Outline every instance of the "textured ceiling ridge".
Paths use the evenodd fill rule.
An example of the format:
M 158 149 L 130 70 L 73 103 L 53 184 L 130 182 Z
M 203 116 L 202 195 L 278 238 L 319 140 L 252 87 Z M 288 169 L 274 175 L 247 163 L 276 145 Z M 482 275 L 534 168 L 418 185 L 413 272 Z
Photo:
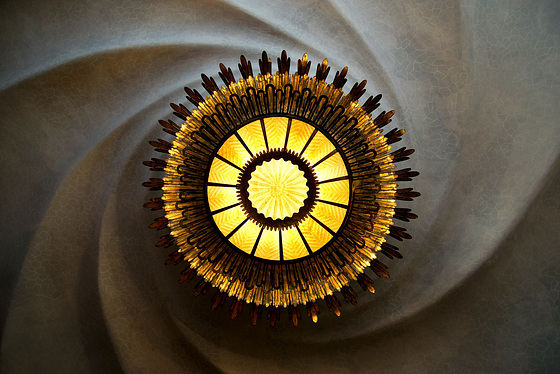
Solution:
M 489 3 L 481 1 L 428 2 L 308 1 L 277 2 L 223 1 L 85 3 L 60 0 L 46 3 L 28 0 L 0 5 L 1 44 L 6 52 L 0 66 L 0 100 L 1 128 L 3 213 L 0 284 L 2 327 L 1 371 L 12 372 L 266 372 L 397 372 L 401 373 L 556 372 L 560 364 L 560 328 L 557 323 L 558 225 L 558 187 L 554 185 L 560 149 L 558 134 L 560 49 L 557 21 L 559 2 L 542 0 Z M 247 312 L 231 322 L 228 310 L 208 311 L 208 300 L 194 299 L 191 289 L 177 285 L 178 268 L 162 266 L 161 252 L 150 248 L 158 235 L 144 228 L 156 216 L 140 207 L 150 197 L 139 184 L 150 175 L 140 163 L 154 156 L 146 144 L 158 131 L 157 119 L 173 118 L 167 102 L 182 100 L 181 85 L 200 86 L 199 73 L 215 76 L 217 62 L 235 66 L 240 53 L 255 61 L 263 49 L 276 58 L 284 48 L 296 57 L 307 51 L 315 63 L 326 56 L 335 71 L 348 64 L 348 80 L 363 76 L 372 91 L 383 92 L 386 106 L 396 110 L 395 123 L 407 130 L 407 143 L 417 150 L 411 167 L 422 172 L 413 184 L 423 195 L 413 206 L 420 219 L 408 224 L 414 240 L 399 263 L 391 262 L 391 278 L 375 283 L 376 295 L 360 298 L 359 308 L 343 305 L 341 319 L 325 311 L 316 325 L 305 319 L 296 330 L 289 325 L 286 313 L 273 330 L 262 321 L 255 327 L 248 326 Z

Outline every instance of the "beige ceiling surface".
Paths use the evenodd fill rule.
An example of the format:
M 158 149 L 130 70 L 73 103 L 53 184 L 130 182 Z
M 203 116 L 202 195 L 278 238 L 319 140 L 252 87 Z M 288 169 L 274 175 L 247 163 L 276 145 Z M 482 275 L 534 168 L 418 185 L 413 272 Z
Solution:
M 351 373 L 394 372 L 399 373 L 556 372 L 560 364 L 560 208 L 559 203 L 560 105 L 560 6 L 554 1 L 444 1 L 160 1 L 87 2 L 86 1 L 4 1 L 0 6 L 0 117 L 2 238 L 0 264 L 2 343 L 0 363 L 3 372 L 260 373 Z M 376 295 L 360 293 L 358 308 L 344 304 L 340 318 L 331 314 L 323 303 L 318 325 L 305 318 L 297 329 L 292 327 L 284 311 L 279 324 L 271 329 L 265 320 L 251 327 L 247 310 L 233 322 L 229 317 L 229 305 L 212 313 L 209 295 L 194 299 L 191 285 L 177 285 L 180 268 L 163 266 L 168 251 L 153 247 L 159 235 L 146 227 L 158 215 L 141 207 L 153 195 L 140 185 L 152 175 L 141 162 L 157 156 L 147 142 L 160 137 L 169 140 L 156 121 L 173 115 L 168 102 L 185 102 L 183 85 L 202 91 L 200 72 L 216 78 L 220 61 L 235 68 L 242 53 L 257 66 L 261 51 L 267 50 L 274 62 L 284 48 L 294 62 L 307 51 L 314 66 L 326 57 L 331 67 L 330 83 L 336 70 L 349 66 L 349 85 L 367 78 L 369 94 L 383 93 L 382 110 L 397 110 L 391 126 L 406 129 L 402 145 L 418 150 L 405 165 L 422 173 L 411 185 L 423 195 L 408 205 L 420 218 L 406 227 L 414 239 L 399 246 L 405 259 L 387 261 L 392 278 L 375 281 Z

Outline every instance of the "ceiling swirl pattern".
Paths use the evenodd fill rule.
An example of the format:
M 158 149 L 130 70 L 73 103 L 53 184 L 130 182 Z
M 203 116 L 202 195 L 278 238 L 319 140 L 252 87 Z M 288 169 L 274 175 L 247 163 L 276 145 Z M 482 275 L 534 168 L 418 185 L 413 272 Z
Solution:
M 1 370 L 7 372 L 120 372 L 303 372 L 396 372 L 400 373 L 501 372 L 553 372 L 560 364 L 559 290 L 560 256 L 559 156 L 560 36 L 557 2 L 401 1 L 241 1 L 81 2 L 69 1 L 39 2 L 30 0 L 0 4 L 0 45 L 5 52 L 0 60 L 0 143 L 2 151 L 2 244 L 0 263 L 2 337 Z M 241 53 L 255 63 L 265 49 L 274 61 L 284 48 L 295 61 L 306 52 L 315 64 L 327 57 L 333 72 L 348 66 L 349 85 L 367 78 L 369 93 L 382 93 L 381 110 L 396 110 L 391 126 L 407 130 L 403 146 L 416 149 L 415 157 L 401 165 L 421 171 L 413 186 L 423 194 L 412 207 L 420 218 L 406 225 L 414 239 L 401 248 L 403 261 L 387 261 L 392 277 L 374 282 L 376 293 L 359 298 L 359 308 L 343 304 L 341 318 L 323 309 L 318 325 L 306 319 L 294 330 L 285 314 L 273 329 L 264 321 L 249 327 L 247 310 L 235 320 L 229 320 L 229 306 L 211 312 L 207 295 L 194 299 L 191 286 L 177 285 L 178 268 L 162 266 L 168 252 L 152 247 L 158 235 L 146 227 L 157 215 L 141 206 L 152 196 L 140 184 L 152 175 L 142 162 L 154 156 L 147 140 L 163 137 L 157 120 L 173 117 L 169 102 L 186 102 L 183 86 L 201 89 L 200 73 L 216 77 L 219 62 L 235 67 Z

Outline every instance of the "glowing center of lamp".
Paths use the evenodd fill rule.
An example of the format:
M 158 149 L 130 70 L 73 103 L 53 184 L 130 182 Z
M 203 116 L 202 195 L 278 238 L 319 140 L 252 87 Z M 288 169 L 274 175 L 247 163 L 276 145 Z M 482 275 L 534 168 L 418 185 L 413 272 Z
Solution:
M 273 159 L 258 166 L 252 174 L 249 181 L 248 194 L 249 199 L 253 207 L 260 213 L 267 217 L 274 219 L 282 219 L 293 216 L 296 213 L 304 206 L 304 201 L 307 197 L 309 189 L 306 183 L 308 182 L 304 176 L 304 172 L 291 162 L 286 160 L 281 159 L 277 160 Z

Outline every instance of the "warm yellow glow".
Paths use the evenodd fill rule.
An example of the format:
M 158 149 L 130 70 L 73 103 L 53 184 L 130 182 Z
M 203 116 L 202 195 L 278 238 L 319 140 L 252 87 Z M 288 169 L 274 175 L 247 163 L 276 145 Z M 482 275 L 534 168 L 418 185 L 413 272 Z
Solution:
M 314 130 L 312 126 L 302 121 L 293 119 L 291 124 L 287 148 L 299 153 L 303 148 L 307 142 Z
M 236 169 L 228 164 L 218 159 L 214 159 L 211 165 L 208 180 L 208 182 L 213 183 L 219 183 L 226 184 L 235 185 L 239 176 L 240 170 Z
M 258 225 L 251 221 L 247 221 L 230 239 L 231 243 L 241 250 L 249 254 L 250 254 L 256 241 L 256 240 L 261 229 Z
M 314 170 L 317 175 L 319 181 L 323 181 L 331 179 L 341 177 L 349 175 L 348 174 L 346 167 L 339 153 L 336 153 L 315 167 Z
M 214 211 L 231 205 L 237 202 L 236 189 L 231 187 L 222 187 L 208 186 L 207 191 L 208 196 L 208 200 L 210 211 Z
M 320 185 L 320 191 L 319 198 L 322 200 L 339 203 L 339 204 L 348 205 L 349 201 L 349 180 L 341 180 L 343 181 L 338 181 L 326 183 Z
M 293 260 L 304 257 L 322 248 L 339 229 L 346 215 L 350 189 L 349 180 L 327 182 L 332 179 L 348 176 L 348 172 L 341 156 L 327 137 L 306 122 L 286 117 L 270 117 L 252 122 L 239 129 L 223 143 L 210 167 L 207 191 L 208 204 L 213 216 L 214 221 L 223 235 L 238 249 L 259 258 L 276 261 Z M 310 213 L 313 217 L 308 216 L 294 226 L 277 230 L 258 224 L 243 210 L 238 197 L 238 185 L 242 168 L 258 153 L 273 149 L 283 149 L 285 144 L 287 150 L 299 154 L 311 164 L 319 182 L 317 200 Z M 248 180 L 248 199 L 252 207 L 267 218 L 279 220 L 291 217 L 303 207 L 309 191 L 303 171 L 290 161 L 281 158 L 266 161 L 256 167 Z
M 228 160 L 237 166 L 242 167 L 250 156 L 247 152 L 243 146 L 235 136 L 231 136 L 223 145 L 218 151 L 218 155 L 219 155 Z
M 313 253 L 322 247 L 330 240 L 332 236 L 322 227 L 314 220 L 310 217 L 308 217 L 299 224 L 299 227 L 308 244 Z
M 309 189 L 306 185 L 306 179 L 303 172 L 295 165 L 288 161 L 281 160 L 270 160 L 258 166 L 251 176 L 248 189 L 249 199 L 255 209 L 266 217 L 270 217 L 274 219 L 282 219 L 289 217 L 298 212 L 303 205 Z
M 265 144 L 264 137 L 260 120 L 256 120 L 239 129 L 237 132 L 254 155 L 259 152 L 267 150 Z
M 322 134 L 318 132 L 311 141 L 307 148 L 304 150 L 303 156 L 309 160 L 312 166 L 326 156 L 331 152 L 335 150 L 334 145 Z
M 262 234 L 257 247 L 255 254 L 255 256 L 261 258 L 271 260 L 280 260 L 279 245 L 279 231 L 275 231 L 267 229 L 265 229 Z
M 246 218 L 244 213 L 240 206 L 234 207 L 213 215 L 214 220 L 216 224 L 222 233 L 222 234 L 226 236 L 240 224 Z
M 307 250 L 299 233 L 296 228 L 292 228 L 282 232 L 283 254 L 284 260 L 291 260 L 303 257 L 309 254 Z
M 346 209 L 329 204 L 318 202 L 315 207 L 312 213 L 313 216 L 324 224 L 330 229 L 335 232 L 337 232 L 342 223 L 346 214 Z
M 267 138 L 268 144 L 270 149 L 275 148 L 283 148 L 285 143 L 287 129 L 288 123 L 288 118 L 284 117 L 272 117 L 264 119 Z

